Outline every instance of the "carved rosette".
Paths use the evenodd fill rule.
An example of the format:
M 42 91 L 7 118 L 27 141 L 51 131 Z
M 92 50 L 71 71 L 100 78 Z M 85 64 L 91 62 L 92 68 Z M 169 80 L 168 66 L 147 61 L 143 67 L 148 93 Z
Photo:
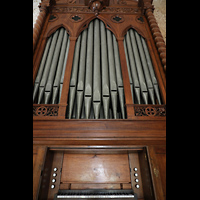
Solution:
M 33 106 L 33 116 L 41 116 L 39 117 L 48 116 L 58 116 L 58 112 L 59 106 L 46 106 L 41 105 L 37 106 Z
M 147 105 L 149 106 L 143 105 L 134 105 L 135 115 L 136 116 L 149 116 L 153 117 L 158 116 L 162 116 L 162 117 L 166 116 L 166 107 L 163 105 Z
M 166 71 L 166 46 L 163 38 L 158 25 L 155 18 L 153 14 L 154 6 L 149 2 L 145 2 L 144 6 L 145 14 L 149 23 L 152 34 L 156 45 L 158 49 L 159 54 L 161 59 L 161 61 L 164 67 L 164 71 Z

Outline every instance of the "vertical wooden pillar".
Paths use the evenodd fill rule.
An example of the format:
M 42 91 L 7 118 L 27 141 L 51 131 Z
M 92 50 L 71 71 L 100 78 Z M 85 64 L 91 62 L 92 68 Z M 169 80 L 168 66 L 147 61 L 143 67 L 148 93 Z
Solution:
M 39 191 L 40 187 L 41 179 L 41 173 L 43 169 L 46 155 L 47 151 L 47 147 L 45 146 L 38 146 L 37 153 L 35 160 L 35 164 L 33 170 L 33 200 L 37 200 L 38 198 Z
M 158 59 L 156 57 L 155 59 L 155 54 L 154 49 L 157 47 L 152 47 L 151 42 L 148 40 L 146 41 L 148 48 L 151 58 L 154 69 L 155 74 L 157 78 L 158 83 L 161 96 L 163 104 L 166 104 L 166 80 L 165 71 L 163 69 L 159 70 L 159 65 L 162 67 L 162 63 L 161 62 L 158 66 L 158 64 L 156 60 Z M 159 60 L 159 55 L 158 58 Z
M 121 67 L 123 79 L 124 88 L 125 98 L 127 113 L 127 119 L 134 119 L 135 117 L 135 113 L 133 105 L 133 101 L 131 93 L 130 83 L 129 79 L 128 70 L 127 66 L 125 53 L 123 41 L 124 39 L 124 37 L 119 37 L 117 38 L 119 51 Z
M 69 37 L 70 41 L 70 43 L 68 57 L 66 65 L 65 73 L 64 78 L 63 84 L 61 97 L 60 101 L 59 106 L 58 116 L 64 119 L 65 119 L 66 110 L 68 97 L 69 87 L 70 80 L 72 67 L 74 54 L 75 46 L 77 37 Z
M 37 18 L 36 22 L 34 26 L 33 33 L 33 53 L 34 55 L 35 48 L 37 43 L 39 39 L 39 36 L 41 32 L 42 27 L 45 21 L 47 14 L 47 7 L 45 6 L 41 6 L 40 8 L 40 12 L 38 17 Z
M 154 40 L 159 53 L 162 64 L 163 64 L 164 70 L 166 73 L 166 46 L 163 38 L 157 23 L 155 18 L 153 14 L 153 10 L 154 8 L 152 4 L 148 1 L 146 2 L 144 2 L 145 15 L 149 24 Z

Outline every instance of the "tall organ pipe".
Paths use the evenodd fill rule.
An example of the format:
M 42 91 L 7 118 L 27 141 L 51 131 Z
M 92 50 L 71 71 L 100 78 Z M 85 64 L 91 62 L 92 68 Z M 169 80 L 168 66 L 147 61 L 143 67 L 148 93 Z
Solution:
M 140 54 L 141 62 L 143 69 L 144 75 L 145 77 L 148 90 L 152 103 L 153 104 L 155 104 L 154 95 L 154 91 L 153 86 L 147 66 L 146 58 L 145 57 L 144 52 L 140 38 L 139 34 L 136 31 L 134 32 L 133 32 L 132 28 L 130 31 L 131 38 L 133 43 L 133 41 L 135 42 L 135 40 L 133 39 L 135 39 L 136 38 L 138 49 L 138 53 Z M 134 35 L 135 33 L 135 38 L 134 37 Z
M 129 78 L 130 83 L 131 91 L 133 102 L 134 104 L 134 97 L 133 86 L 134 88 L 133 84 L 132 75 L 131 76 L 130 66 L 128 54 L 127 49 L 126 40 L 124 39 L 123 43 L 124 45 L 125 55 L 127 63 L 128 72 Z
M 53 56 L 53 57 L 51 65 L 50 70 L 47 81 L 45 88 L 45 104 L 48 104 L 52 90 L 53 82 L 53 78 L 54 78 L 57 65 L 58 60 L 61 47 L 63 37 L 64 33 L 64 29 L 60 29 L 60 30 L 57 42 Z
M 109 79 L 108 62 L 108 57 L 107 46 L 106 31 L 104 23 L 101 20 L 100 24 L 101 34 L 101 55 L 102 73 L 102 94 L 104 113 L 105 119 L 108 119 L 109 111 L 110 98 L 109 83 Z
M 117 117 L 117 84 L 116 79 L 115 62 L 114 58 L 113 45 L 112 36 L 110 30 L 107 29 L 107 43 L 108 53 L 109 69 L 109 73 L 110 87 L 111 99 L 112 105 L 112 109 L 114 117 L 115 120 Z
M 117 42 L 115 37 L 114 34 L 112 35 L 113 41 L 114 53 L 115 63 L 116 75 L 117 79 L 118 91 L 120 104 L 122 116 L 123 119 L 125 119 L 125 115 L 124 104 L 125 106 L 124 97 L 124 93 L 123 82 L 121 68 L 119 57 L 119 52 Z
M 80 45 L 81 39 L 81 35 L 80 35 L 77 40 L 75 48 L 74 58 L 73 63 L 71 76 L 69 92 L 69 119 L 71 119 L 71 117 L 73 109 L 74 102 L 76 90 L 77 78 L 78 71 L 79 57 Z
M 78 38 L 75 49 L 70 85 L 69 97 L 68 98 L 67 118 L 86 119 L 116 119 L 121 118 L 125 119 L 126 115 L 123 86 L 123 82 L 117 42 L 115 36 L 108 30 L 106 28 L 103 22 L 98 19 L 95 19 L 89 23 L 88 28 L 83 31 Z
M 67 30 L 64 30 L 64 34 L 61 48 L 60 53 L 57 69 L 53 85 L 53 91 L 52 100 L 52 104 L 55 104 L 57 95 L 58 93 L 60 82 L 62 70 L 65 56 L 66 47 L 67 45 L 68 35 L 66 31 Z
M 142 67 L 140 59 L 138 50 L 136 44 L 135 38 L 134 37 L 132 38 L 131 36 L 131 41 L 132 45 L 133 53 L 135 61 L 135 64 L 137 69 L 139 81 L 143 99 L 146 105 L 147 103 L 148 105 L 148 95 L 147 88 L 144 76 Z M 131 33 L 129 32 L 126 34 L 128 35 Z
M 101 99 L 101 81 L 100 76 L 101 78 L 100 61 L 100 32 L 99 21 L 100 20 L 96 19 L 94 21 L 94 54 L 93 73 L 93 104 L 95 120 L 99 118 L 100 111 Z
M 127 47 L 127 53 L 125 47 L 125 52 L 130 82 L 133 81 L 134 89 L 135 87 L 135 82 L 136 84 L 139 79 L 139 87 L 137 84 L 137 87 L 141 90 L 141 94 L 143 98 L 143 102 L 146 104 L 150 103 L 154 104 L 156 103 L 155 98 L 154 92 L 155 92 L 158 103 L 161 104 L 161 100 L 160 98 L 158 85 L 153 68 L 153 67 L 147 45 L 144 38 L 138 34 L 135 30 L 131 29 L 127 32 L 127 33 L 124 40 L 124 47 L 128 46 Z M 136 95 L 139 105 L 142 101 L 140 99 L 140 93 L 136 93 Z M 131 79 L 130 75 L 130 71 L 132 72 L 132 79 Z M 136 82 L 135 78 L 138 77 L 137 81 Z M 130 66 L 131 70 L 129 70 Z M 148 97 L 149 95 L 150 99 Z
M 80 59 L 79 64 L 78 80 L 77 85 L 77 94 L 76 92 L 77 100 L 77 107 L 76 118 L 79 119 L 81 114 L 81 110 L 83 102 L 84 87 L 85 81 L 85 67 L 86 55 L 85 57 L 86 51 L 87 34 L 87 29 L 85 29 L 82 34 L 81 43 L 80 56 L 79 61 Z
M 142 42 L 143 47 L 146 58 L 147 63 L 151 77 L 153 84 L 156 96 L 158 100 L 158 103 L 161 104 L 161 100 L 160 98 L 158 85 L 156 77 L 154 72 L 153 67 L 150 56 L 147 45 L 144 38 L 140 36 L 140 38 Z
M 94 39 L 93 34 L 94 28 L 93 21 L 91 21 L 88 27 L 87 47 L 86 63 L 85 84 L 84 105 L 85 103 L 85 115 L 86 119 L 89 119 L 90 115 L 92 99 L 92 94 L 93 70 L 93 43 Z
M 138 103 L 139 104 L 141 104 L 140 93 L 140 85 L 138 77 L 138 73 L 136 67 L 135 61 L 134 59 L 133 52 L 130 39 L 129 32 L 127 32 L 127 35 L 125 37 L 125 41 L 127 46 L 127 50 L 130 63 L 131 70 L 133 83 L 136 96 Z
M 33 103 L 35 99 L 37 94 L 41 78 L 42 78 L 43 71 L 46 65 L 45 64 L 48 54 L 49 50 L 49 46 L 50 46 L 52 39 L 52 35 L 49 39 L 48 37 L 47 43 L 45 47 L 45 48 L 42 58 L 38 71 L 35 81 L 34 85 L 33 98 Z
M 44 91 L 44 87 L 45 87 L 49 72 L 53 56 L 55 47 L 56 45 L 58 35 L 59 31 L 58 29 L 54 34 L 52 40 L 50 48 L 47 59 L 45 66 L 45 67 L 42 78 L 40 82 L 39 88 L 38 103 L 39 105 L 41 102 L 43 97 Z
M 125 102 L 123 84 L 123 80 L 121 70 L 119 51 L 116 39 L 113 33 L 105 27 L 104 23 L 98 19 L 91 21 L 87 29 L 82 32 L 78 38 L 76 43 L 73 62 L 70 82 L 68 103 L 67 112 L 67 118 L 88 119 L 111 119 L 126 118 Z M 33 91 L 33 102 L 42 103 L 46 104 L 50 103 L 54 104 L 60 100 L 65 72 L 70 43 L 69 36 L 64 28 L 60 28 L 48 38 L 41 61 L 35 81 Z M 157 103 L 161 104 L 158 84 L 153 67 L 151 59 L 145 39 L 134 30 L 130 29 L 124 38 L 124 47 L 127 64 L 133 102 L 139 104 L 143 103 L 147 104 L 151 102 L 153 104 Z
M 65 58 L 64 59 L 62 71 L 60 81 L 59 100 L 58 102 L 60 102 L 61 97 L 62 89 L 64 78 L 65 72 L 67 61 L 69 51 L 69 47 L 70 43 L 69 37 L 68 35 L 67 45 L 65 54 Z
M 62 84 L 63 82 L 65 69 L 68 55 L 70 41 L 69 40 L 69 36 L 66 30 L 62 27 L 57 30 L 48 38 L 38 71 L 35 81 L 33 92 L 33 102 L 49 104 L 49 103 L 56 104 L 56 102 L 60 103 L 59 102 L 62 89 Z M 58 95 L 58 91 L 60 91 L 59 93 Z M 38 91 L 39 88 L 39 93 Z

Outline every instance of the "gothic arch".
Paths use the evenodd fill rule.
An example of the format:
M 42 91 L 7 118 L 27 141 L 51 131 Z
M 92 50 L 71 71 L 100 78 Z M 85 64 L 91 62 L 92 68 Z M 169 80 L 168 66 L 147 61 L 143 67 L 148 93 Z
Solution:
M 70 36 L 72 36 L 72 32 L 70 28 L 67 26 L 65 26 L 67 25 L 62 23 L 60 24 L 59 24 L 55 26 L 49 30 L 48 30 L 44 36 L 45 37 L 49 37 L 57 30 L 62 27 L 65 28 L 65 29 L 69 35 Z

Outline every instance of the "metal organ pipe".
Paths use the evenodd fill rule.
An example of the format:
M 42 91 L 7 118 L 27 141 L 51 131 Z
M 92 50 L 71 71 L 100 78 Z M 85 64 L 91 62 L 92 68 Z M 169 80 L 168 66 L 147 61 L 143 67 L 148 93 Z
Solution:
M 109 111 L 110 97 L 109 82 L 109 78 L 108 61 L 107 43 L 106 34 L 106 29 L 104 24 L 101 20 L 100 22 L 101 36 L 101 54 L 102 72 L 102 91 L 103 107 L 105 119 L 108 119 L 109 115 Z
M 112 104 L 112 108 L 114 119 L 118 118 L 117 117 L 117 84 L 116 79 L 115 62 L 114 57 L 112 36 L 110 30 L 107 29 L 107 43 L 108 53 L 109 69 L 109 74 L 110 86 L 111 100 Z
M 80 44 L 81 40 L 81 35 L 80 35 L 77 40 L 75 48 L 74 58 L 73 63 L 71 76 L 69 92 L 69 119 L 71 119 L 72 112 L 73 110 L 75 99 L 76 88 L 77 80 L 78 69 L 79 59 Z M 76 102 L 75 104 L 76 106 Z M 76 107 L 74 109 L 75 110 Z
M 57 41 L 57 42 L 53 56 L 53 57 L 51 65 L 50 70 L 47 81 L 45 88 L 45 104 L 48 104 L 50 97 L 52 91 L 53 81 L 55 74 L 57 65 L 60 52 L 62 40 L 63 39 L 64 29 L 60 29 L 59 35 Z
M 94 28 L 93 21 L 89 23 L 88 29 L 87 42 L 86 65 L 85 82 L 85 86 L 84 90 L 85 90 L 84 96 L 85 112 L 85 118 L 89 120 L 91 108 L 92 96 L 92 92 L 93 74 L 93 43 L 94 39 L 93 34 Z
M 44 92 L 44 90 L 48 76 L 52 60 L 54 52 L 55 47 L 57 40 L 59 30 L 55 32 L 53 36 L 49 51 L 47 59 L 45 66 L 44 72 L 43 73 L 42 78 L 40 82 L 39 89 L 38 100 L 38 104 L 40 104 L 42 100 Z
M 132 47 L 130 39 L 129 33 L 128 31 L 126 37 L 125 35 L 125 40 L 127 47 L 128 56 L 129 58 L 131 71 L 133 83 L 134 89 L 138 103 L 140 104 L 141 103 L 140 94 L 140 85 L 138 77 L 138 73 L 136 67 L 135 61 L 134 60 Z
M 33 96 L 33 103 L 35 99 L 37 94 L 41 78 L 42 78 L 43 71 L 45 66 L 46 60 L 48 55 L 49 49 L 50 43 L 51 45 L 52 35 L 49 39 L 48 37 L 47 43 L 45 47 L 45 48 L 42 58 L 38 71 L 35 81 L 34 85 Z
M 134 34 L 135 34 L 136 39 L 139 52 L 141 60 L 141 69 L 143 66 L 144 77 L 145 77 L 148 90 L 152 103 L 153 104 L 155 104 L 154 98 L 154 94 L 153 85 L 150 77 L 149 70 L 148 71 L 146 60 L 142 46 L 139 34 L 136 32 L 133 33 L 133 30 L 132 29 L 130 30 L 131 38 L 134 38 Z M 131 40 L 134 41 L 134 39 Z
M 115 37 L 111 31 L 107 29 L 102 21 L 97 18 L 89 23 L 88 28 L 83 31 L 79 36 L 76 43 L 70 83 L 70 89 L 68 99 L 67 118 L 71 119 L 126 119 L 125 101 L 123 87 L 123 82 L 117 42 Z
M 100 60 L 100 32 L 99 21 L 100 20 L 96 19 L 94 21 L 94 52 L 93 73 L 93 106 L 95 119 L 97 119 L 99 118 L 101 102 L 101 79 Z
M 35 81 L 34 85 L 33 96 L 33 102 L 39 104 L 43 103 L 47 104 L 50 103 L 54 104 L 60 100 L 60 96 L 58 92 L 58 90 L 62 91 L 62 87 L 59 88 L 63 74 L 64 69 L 65 70 L 67 59 L 69 48 L 69 44 L 68 35 L 65 29 L 64 28 L 60 28 L 48 38 L 38 71 Z
M 61 95 L 62 91 L 63 81 L 64 81 L 64 77 L 66 66 L 68 56 L 69 50 L 70 40 L 69 39 L 69 35 L 66 33 L 68 37 L 66 50 L 64 58 L 63 66 L 60 80 L 60 88 L 59 92 L 60 90 L 59 95 L 59 101 L 57 102 L 60 102 Z
M 80 55 L 79 62 L 79 70 L 78 75 L 77 90 L 76 94 L 77 106 L 76 118 L 79 119 L 81 114 L 83 99 L 84 90 L 85 78 L 85 71 L 86 51 L 87 33 L 87 29 L 85 29 L 82 34 L 81 43 Z
M 126 41 L 124 38 L 123 44 L 124 42 L 124 47 L 125 55 L 127 64 L 129 79 L 130 83 L 131 91 L 133 102 L 134 104 L 134 94 L 133 89 L 134 85 L 133 84 L 132 77 L 130 69 L 130 65 L 129 60 L 127 49 Z
M 132 28 L 130 29 L 129 29 L 125 37 L 124 42 L 125 51 L 130 82 L 130 83 L 133 81 L 136 97 L 136 102 L 133 94 L 133 101 L 138 104 L 143 104 L 141 103 L 150 104 L 156 104 L 156 98 L 159 105 L 161 102 L 158 85 L 153 68 L 153 67 L 148 49 L 145 39 L 141 36 L 134 30 Z M 138 91 L 137 93 L 136 91 L 136 87 Z M 132 78 L 131 80 L 131 76 L 132 74 Z M 131 70 L 129 68 L 130 66 Z M 126 48 L 127 45 L 127 50 Z M 142 95 L 142 100 L 141 98 Z
M 153 84 L 157 99 L 159 104 L 161 104 L 161 100 L 160 98 L 158 85 L 156 77 L 154 72 L 153 67 L 150 56 L 147 45 L 144 38 L 142 37 L 140 37 L 140 38 L 142 42 L 143 47 L 146 58 L 147 63 L 148 67 L 151 77 L 152 82 Z
M 134 37 L 130 37 L 130 42 L 131 40 L 132 47 L 134 58 L 135 64 L 138 74 L 139 81 L 142 94 L 143 99 L 146 105 L 147 103 L 148 105 L 148 95 L 146 83 L 145 81 L 143 72 L 141 63 L 138 50 L 137 49 L 136 42 Z M 129 33 L 131 36 L 130 30 L 128 34 L 127 32 L 127 36 Z
M 59 88 L 60 84 L 61 75 L 62 71 L 63 67 L 64 69 L 66 65 L 66 61 L 65 64 L 65 66 L 63 66 L 65 55 L 66 48 L 68 39 L 68 35 L 66 31 L 67 30 L 64 30 L 64 34 L 61 48 L 60 53 L 58 64 L 55 77 L 54 81 L 53 88 L 52 104 L 55 104 L 58 93 Z
M 121 110 L 122 118 L 125 119 L 125 113 L 124 104 L 125 106 L 124 97 L 124 93 L 123 82 L 121 68 L 120 62 L 119 57 L 120 59 L 119 54 L 118 45 L 115 37 L 114 34 L 112 34 L 114 51 L 115 65 L 117 81 L 118 89 L 119 99 Z
M 88 28 L 83 31 L 78 37 L 76 42 L 73 62 L 69 88 L 67 112 L 66 117 L 69 119 L 126 119 L 126 114 L 124 92 L 123 79 L 121 69 L 120 58 L 117 40 L 113 33 L 107 29 L 102 21 L 98 19 L 95 19 L 89 23 Z M 67 31 L 63 28 L 60 28 L 48 38 L 37 74 L 33 90 L 33 103 L 55 104 L 59 103 L 61 95 L 67 60 L 69 51 L 70 41 Z M 132 96 L 134 104 L 161 104 L 158 83 L 154 71 L 147 45 L 145 39 L 141 36 L 133 29 L 129 29 L 124 38 L 124 47 L 128 70 Z

